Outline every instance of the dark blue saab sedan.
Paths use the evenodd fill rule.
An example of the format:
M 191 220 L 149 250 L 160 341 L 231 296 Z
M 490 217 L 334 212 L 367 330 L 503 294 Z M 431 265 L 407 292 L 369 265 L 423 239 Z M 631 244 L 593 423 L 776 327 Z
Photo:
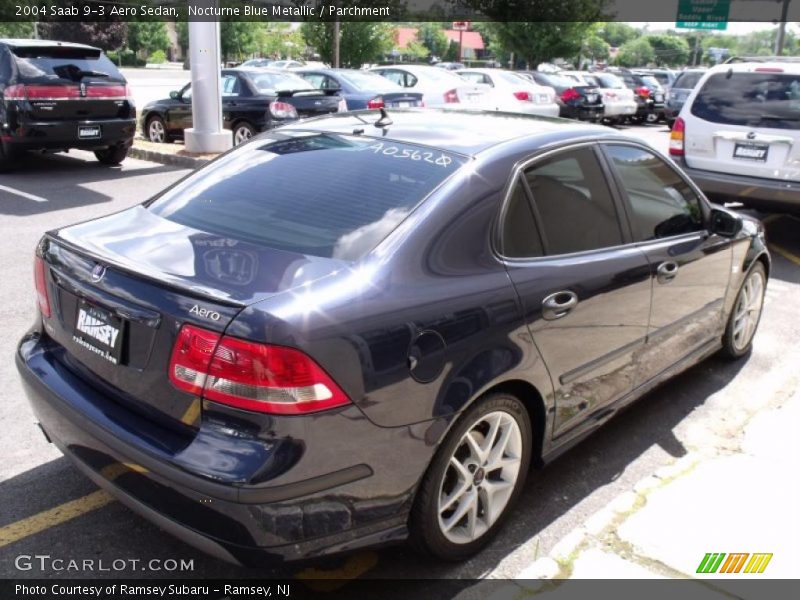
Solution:
M 245 564 L 311 557 L 408 539 L 420 550 L 441 559 L 464 559 L 484 546 L 510 514 L 531 466 L 540 466 L 558 455 L 648 390 L 718 350 L 733 358 L 748 354 L 759 319 L 770 265 L 761 224 L 711 204 L 675 165 L 639 141 L 603 127 L 503 113 L 401 110 L 346 113 L 301 122 L 265 133 L 218 158 L 140 206 L 48 233 L 40 242 L 34 263 L 39 319 L 18 345 L 17 364 L 42 431 L 92 480 L 159 526 L 214 556 Z
M 353 69 L 323 69 L 309 68 L 292 71 L 328 95 L 334 95 L 345 99 L 348 110 L 367 109 L 420 107 L 424 105 L 422 93 L 409 91 L 386 78 L 373 72 Z

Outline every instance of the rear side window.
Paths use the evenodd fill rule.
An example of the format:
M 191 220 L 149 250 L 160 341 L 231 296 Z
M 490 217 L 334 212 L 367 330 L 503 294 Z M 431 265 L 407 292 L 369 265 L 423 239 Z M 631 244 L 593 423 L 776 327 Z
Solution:
M 148 207 L 157 215 L 205 232 L 279 249 L 322 257 L 356 261 L 377 245 L 434 189 L 468 160 L 460 155 L 392 141 L 314 132 L 284 131 L 271 138 L 260 138 L 233 151 L 156 198 Z
M 620 177 L 628 197 L 635 241 L 644 241 L 689 233 L 703 228 L 703 219 L 699 199 L 686 181 L 662 159 L 649 151 L 631 146 L 609 145 L 607 150 Z
M 538 257 L 543 254 L 542 244 L 537 230 L 528 196 L 521 181 L 517 181 L 509 201 L 505 217 L 502 234 L 503 253 L 505 257 L 518 258 Z
M 623 243 L 618 217 L 605 177 L 591 147 L 565 151 L 537 164 L 525 172 L 525 177 L 532 193 L 534 213 L 540 229 L 547 254 L 563 254 L 604 248 L 619 245 Z
M 24 82 L 36 83 L 68 82 L 73 83 L 81 81 L 105 81 L 109 80 L 124 81 L 124 78 L 115 65 L 103 54 L 98 49 L 63 46 L 43 47 L 20 47 L 11 49 L 15 58 L 20 77 Z
M 699 91 L 691 107 L 691 113 L 697 117 L 715 123 L 721 124 L 796 130 L 800 129 L 800 74 L 796 75 L 781 73 L 758 72 L 746 73 L 729 72 L 711 75 Z

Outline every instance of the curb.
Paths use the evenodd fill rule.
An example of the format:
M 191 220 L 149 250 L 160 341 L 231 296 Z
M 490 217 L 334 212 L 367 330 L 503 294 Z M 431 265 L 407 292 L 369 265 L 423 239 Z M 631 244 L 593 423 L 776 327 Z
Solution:
M 184 167 L 195 169 L 209 162 L 209 159 L 185 156 L 164 152 L 160 152 L 141 148 L 134 145 L 129 150 L 128 156 L 134 158 L 158 163 L 168 165 Z

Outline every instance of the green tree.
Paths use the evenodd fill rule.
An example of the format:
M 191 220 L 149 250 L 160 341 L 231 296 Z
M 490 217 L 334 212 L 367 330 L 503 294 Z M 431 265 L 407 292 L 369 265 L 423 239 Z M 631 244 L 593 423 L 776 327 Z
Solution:
M 297 29 L 292 29 L 289 23 L 281 22 L 268 22 L 261 25 L 256 34 L 256 51 L 262 56 L 279 58 L 296 57 L 302 54 L 305 48 L 305 42 L 301 33 Z
M 691 50 L 687 41 L 683 38 L 676 35 L 664 34 L 652 34 L 644 37 L 652 48 L 654 53 L 654 61 L 659 66 L 685 66 L 689 61 Z
M 617 22 L 606 22 L 601 24 L 597 29 L 597 35 L 605 41 L 612 47 L 619 47 L 628 42 L 635 39 L 641 35 L 641 31 L 625 23 Z
M 0 22 L 0 38 L 32 38 L 34 30 L 33 22 Z
M 430 54 L 428 48 L 418 41 L 411 41 L 400 51 L 408 60 L 416 62 L 425 60 Z
M 586 38 L 583 43 L 581 49 L 581 54 L 589 58 L 593 61 L 602 61 L 608 59 L 610 52 L 610 45 L 598 35 L 594 34 Z
M 417 38 L 427 49 L 431 55 L 442 57 L 449 47 L 449 41 L 444 32 L 440 24 L 427 22 L 421 24 L 417 32 Z
M 627 67 L 635 67 L 644 66 L 654 61 L 655 57 L 655 53 L 649 42 L 644 37 L 624 43 L 617 56 L 617 61 L 619 65 Z
M 576 56 L 581 49 L 584 36 L 591 26 L 591 22 L 579 21 L 568 22 L 498 22 L 485 24 L 489 28 L 500 47 L 508 53 L 514 53 L 517 58 L 525 61 L 532 69 L 542 62 L 549 62 L 556 58 Z
M 377 61 L 389 53 L 394 45 L 394 28 L 390 23 L 369 22 L 341 22 L 340 27 L 340 65 L 358 68 L 363 64 Z M 323 61 L 333 64 L 333 22 L 308 21 L 301 24 L 301 32 L 307 44 L 316 49 Z
M 136 53 L 146 57 L 159 50 L 166 52 L 170 46 L 170 42 L 167 31 L 166 23 L 162 21 L 151 21 L 147 22 L 132 22 L 128 23 L 128 29 L 127 46 Z
M 39 34 L 42 39 L 48 39 L 86 44 L 98 47 L 104 50 L 114 50 L 122 47 L 127 37 L 128 23 L 119 21 L 97 21 L 87 22 L 53 21 L 53 22 L 39 22 Z
M 232 57 L 241 60 L 256 51 L 257 45 L 257 37 L 260 23 L 252 21 L 229 21 L 223 20 L 220 24 L 220 48 L 223 61 L 226 62 Z

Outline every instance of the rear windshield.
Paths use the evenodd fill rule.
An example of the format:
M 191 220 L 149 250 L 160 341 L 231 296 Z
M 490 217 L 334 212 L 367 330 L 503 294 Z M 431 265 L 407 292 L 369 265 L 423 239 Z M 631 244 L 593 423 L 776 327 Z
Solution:
M 16 58 L 16 62 L 20 77 L 25 82 L 69 82 L 92 81 L 105 81 L 109 80 L 124 81 L 124 78 L 115 65 L 106 56 L 96 49 L 59 46 L 51 47 L 26 47 L 10 48 Z
M 279 91 L 315 90 L 314 86 L 300 76 L 288 73 L 287 74 L 266 72 L 264 73 L 250 73 L 249 77 L 257 89 L 261 93 L 267 93 Z
M 345 260 L 357 260 L 377 245 L 432 191 L 467 161 L 463 156 L 415 145 L 326 133 L 287 131 L 251 142 L 221 158 L 155 199 L 148 207 L 157 215 L 205 232 L 298 253 Z
M 699 72 L 684 72 L 678 75 L 673 85 L 673 89 L 693 89 L 705 73 L 701 71 Z
M 730 72 L 711 75 L 696 96 L 691 108 L 692 114 L 707 121 L 723 124 L 798 130 L 800 126 L 800 76 L 780 73 L 740 73 Z
M 614 89 L 620 89 L 625 88 L 623 81 L 614 75 L 612 74 L 599 73 L 592 76 L 600 83 L 600 87 Z
M 359 90 L 364 91 L 373 91 L 378 92 L 390 90 L 401 91 L 403 88 L 391 81 L 378 74 L 370 72 L 349 71 L 347 72 L 340 72 L 339 76 Z

